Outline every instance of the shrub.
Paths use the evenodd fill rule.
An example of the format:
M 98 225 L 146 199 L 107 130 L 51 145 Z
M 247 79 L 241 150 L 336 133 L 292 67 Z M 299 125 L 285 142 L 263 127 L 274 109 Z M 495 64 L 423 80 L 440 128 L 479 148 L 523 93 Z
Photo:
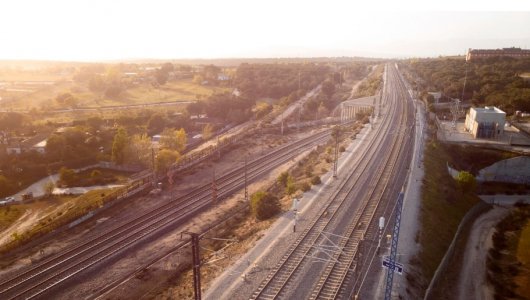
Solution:
M 97 178 L 101 176 L 101 174 L 102 174 L 100 170 L 93 170 L 91 173 L 91 177 L 93 178 Z
M 339 152 L 345 152 L 346 150 L 344 146 L 340 146 L 339 148 Z
M 309 183 L 305 182 L 301 184 L 300 188 L 303 192 L 307 192 L 308 191 L 311 189 L 311 185 Z
M 280 204 L 278 198 L 265 192 L 260 191 L 255 193 L 251 197 L 251 211 L 254 216 L 259 220 L 265 220 L 277 214 L 280 210 Z
M 279 176 L 277 180 L 278 182 L 282 187 L 286 187 L 287 185 L 288 180 L 289 176 L 288 172 L 282 172 Z
M 474 176 L 470 173 L 466 171 L 460 171 L 457 176 L 456 180 L 458 185 L 462 191 L 467 192 L 471 192 L 475 191 L 476 185 L 476 181 Z
M 311 180 L 311 184 L 316 185 L 320 184 L 321 182 L 321 180 L 319 176 L 314 176 Z

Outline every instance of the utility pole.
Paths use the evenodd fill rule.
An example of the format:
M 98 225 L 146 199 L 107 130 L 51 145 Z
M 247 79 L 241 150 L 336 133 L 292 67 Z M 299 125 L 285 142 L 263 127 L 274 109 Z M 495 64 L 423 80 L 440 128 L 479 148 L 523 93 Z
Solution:
M 156 178 L 155 161 L 155 156 L 154 149 L 155 148 L 151 147 L 151 157 L 152 165 L 153 179 L 153 183 L 152 181 L 153 186 L 155 185 L 157 178 Z
M 293 199 L 293 211 L 294 219 L 293 228 L 293 232 L 296 232 L 297 214 L 298 214 L 297 206 L 298 202 L 298 198 L 296 197 L 294 198 Z
M 219 160 L 221 158 L 220 143 L 220 138 L 218 134 L 217 136 L 217 144 L 218 156 Z
M 337 173 L 338 155 L 338 143 L 340 131 L 340 127 L 337 126 L 333 133 L 335 136 L 335 147 L 333 173 L 333 178 L 337 178 Z
M 181 234 L 186 234 L 191 236 L 192 254 L 193 273 L 194 283 L 194 288 L 195 300 L 201 300 L 201 293 L 200 270 L 200 263 L 201 265 L 200 257 L 199 238 L 200 240 L 199 234 L 191 232 L 186 231 Z
M 300 125 L 301 115 L 302 105 L 300 102 L 298 112 L 297 132 L 299 135 L 300 129 Z
M 217 203 L 218 191 L 216 181 L 215 172 L 215 168 L 213 172 L 212 183 L 212 203 L 215 204 Z
M 247 169 L 247 161 L 248 157 L 245 157 L 245 162 L 244 175 L 244 179 L 245 191 L 244 189 L 245 196 L 245 200 L 247 203 L 249 202 L 248 189 Z

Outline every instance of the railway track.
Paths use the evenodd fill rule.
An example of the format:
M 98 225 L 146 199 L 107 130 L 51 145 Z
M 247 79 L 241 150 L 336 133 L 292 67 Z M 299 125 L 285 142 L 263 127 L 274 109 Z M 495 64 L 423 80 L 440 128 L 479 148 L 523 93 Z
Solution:
M 211 205 L 211 187 L 208 183 L 181 197 L 177 198 L 130 221 L 62 252 L 32 266 L 6 280 L 0 282 L 0 299 L 28 299 L 37 297 L 94 265 L 136 244 L 151 235 L 185 220 Z M 323 142 L 329 138 L 330 131 L 326 130 L 278 149 L 247 164 L 247 180 L 251 181 L 256 178 L 291 159 L 294 153 L 305 150 Z M 245 182 L 244 175 L 244 167 L 238 167 L 217 179 L 218 193 L 219 200 L 242 188 Z
M 356 171 L 351 174 L 342 184 L 320 216 L 318 216 L 298 238 L 276 266 L 268 275 L 251 297 L 251 299 L 275 299 L 284 296 L 283 292 L 293 280 L 298 270 L 302 269 L 303 264 L 315 257 L 315 245 L 320 246 L 330 242 L 335 249 L 341 249 L 332 253 L 330 260 L 335 262 L 326 265 L 323 275 L 311 293 L 310 298 L 315 299 L 335 299 L 352 265 L 359 243 L 363 238 L 367 228 L 366 224 L 370 224 L 377 209 L 389 178 L 393 171 L 405 134 L 396 134 L 390 141 L 383 135 L 396 121 L 392 122 L 393 116 L 398 116 L 398 128 L 406 125 L 407 118 L 406 106 L 397 105 L 397 95 L 386 96 L 393 102 L 392 108 L 393 112 L 379 128 L 369 147 L 365 148 Z M 369 183 L 369 196 L 364 198 L 360 204 L 360 208 L 345 232 L 341 234 L 338 243 L 331 242 L 329 237 L 323 236 L 323 231 L 332 231 L 331 225 L 335 219 L 340 217 L 338 213 L 345 204 L 355 198 L 354 189 L 358 184 Z M 361 177 L 369 173 L 368 169 L 374 164 L 380 151 L 386 153 L 383 163 L 379 163 L 376 171 L 370 176 L 378 180 L 367 182 L 362 182 Z M 387 152 L 382 151 L 383 147 L 392 149 Z M 335 234 L 335 238 L 340 236 Z
M 396 171 L 396 166 L 398 166 L 398 158 L 406 151 L 407 146 L 404 142 L 408 132 L 404 131 L 397 134 L 392 146 L 392 149 L 387 159 L 387 163 L 384 169 L 378 179 L 375 188 L 371 190 L 370 200 L 360 213 L 356 214 L 356 220 L 350 224 L 346 233 L 339 243 L 340 252 L 336 252 L 329 264 L 327 264 L 323 274 L 310 295 L 310 299 L 329 299 L 344 298 L 345 286 L 345 282 L 350 279 L 353 273 L 357 268 L 356 261 L 359 245 L 362 239 L 375 240 L 378 238 L 373 233 L 377 234 L 377 229 L 373 230 L 373 226 L 376 222 L 374 216 L 382 203 L 385 207 L 382 212 L 386 212 L 390 201 L 384 201 L 384 195 L 390 182 L 390 178 Z M 407 126 L 407 122 L 410 118 L 407 103 L 404 107 L 403 117 L 400 127 Z M 370 224 L 365 228 L 360 228 L 356 225 L 359 224 Z

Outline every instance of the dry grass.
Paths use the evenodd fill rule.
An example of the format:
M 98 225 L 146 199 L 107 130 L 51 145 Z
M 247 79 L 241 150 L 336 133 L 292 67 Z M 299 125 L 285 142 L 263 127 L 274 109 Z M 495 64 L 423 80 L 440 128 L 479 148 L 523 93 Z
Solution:
M 58 95 L 64 93 L 71 93 L 77 100 L 77 107 L 83 107 L 96 108 L 106 106 L 140 104 L 158 102 L 183 101 L 195 100 L 198 98 L 205 98 L 214 93 L 230 91 L 230 88 L 225 88 L 199 85 L 194 83 L 190 80 L 179 80 L 170 82 L 158 88 L 154 87 L 149 83 L 143 83 L 129 88 L 116 99 L 108 98 L 102 93 L 95 93 L 89 90 L 87 86 L 68 81 L 58 81 L 51 85 L 42 86 L 35 88 L 31 91 L 27 92 L 4 92 L 0 95 L 6 98 L 15 97 L 19 100 L 9 103 L 9 109 L 19 109 L 28 110 L 32 108 L 45 110 L 50 109 L 65 109 L 54 100 Z
M 517 294 L 522 295 L 527 295 L 527 299 L 530 299 L 530 219 L 526 225 L 521 232 L 521 233 L 517 248 L 516 256 L 521 265 L 519 269 L 520 273 L 515 277 L 515 281 L 517 285 Z
M 65 225 L 84 215 L 90 211 L 103 205 L 107 195 L 117 189 L 106 189 L 90 191 L 83 195 L 79 196 L 53 196 L 44 200 L 39 200 L 29 204 L 21 205 L 26 209 L 31 208 L 40 214 L 38 220 L 26 230 L 22 232 L 15 232 L 12 239 L 9 243 L 5 244 L 0 247 L 0 253 L 9 251 L 31 240 L 36 237 L 41 236 L 55 229 Z M 44 213 L 37 208 L 44 206 L 46 207 Z

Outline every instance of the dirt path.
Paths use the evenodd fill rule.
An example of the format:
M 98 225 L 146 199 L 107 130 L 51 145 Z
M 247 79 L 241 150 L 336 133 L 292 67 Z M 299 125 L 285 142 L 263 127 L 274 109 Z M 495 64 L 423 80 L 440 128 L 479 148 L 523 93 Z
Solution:
M 484 299 L 486 300 L 493 299 L 493 292 L 492 288 L 486 281 L 486 260 L 487 254 L 492 245 L 492 236 L 495 230 L 494 228 L 497 223 L 509 213 L 509 209 L 502 207 L 494 207 L 493 209 L 479 217 L 474 223 L 471 229 L 464 254 L 463 263 L 460 274 L 460 279 L 457 287 L 458 295 L 458 299 L 464 300 L 469 299 Z

